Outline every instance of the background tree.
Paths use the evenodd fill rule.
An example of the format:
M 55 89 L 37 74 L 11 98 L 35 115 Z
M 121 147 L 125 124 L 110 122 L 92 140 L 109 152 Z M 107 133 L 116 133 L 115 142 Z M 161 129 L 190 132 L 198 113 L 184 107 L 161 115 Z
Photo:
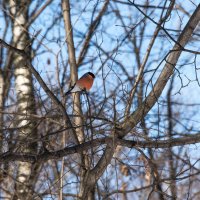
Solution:
M 1 198 L 14 199 L 118 199 L 199 199 L 198 189 L 199 167 L 198 144 L 200 140 L 199 127 L 199 105 L 198 101 L 199 91 L 198 69 L 199 59 L 199 34 L 200 6 L 198 1 L 185 1 L 171 0 L 153 2 L 147 1 L 119 1 L 115 0 L 95 1 L 71 1 L 67 0 L 57 1 L 5 1 L 1 0 L 1 17 L 0 84 L 1 166 Z M 64 95 L 70 85 L 73 85 L 82 74 L 91 70 L 96 76 L 94 85 L 90 93 Z

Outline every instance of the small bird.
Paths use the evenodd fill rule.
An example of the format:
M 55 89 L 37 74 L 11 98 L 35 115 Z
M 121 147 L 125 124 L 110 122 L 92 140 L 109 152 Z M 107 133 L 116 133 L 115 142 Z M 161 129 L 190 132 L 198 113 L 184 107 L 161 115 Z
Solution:
M 89 91 L 91 88 L 93 84 L 94 78 L 95 80 L 95 75 L 93 73 L 89 72 L 87 72 L 66 92 L 65 95 L 67 95 L 71 93 L 79 92 L 84 91 Z

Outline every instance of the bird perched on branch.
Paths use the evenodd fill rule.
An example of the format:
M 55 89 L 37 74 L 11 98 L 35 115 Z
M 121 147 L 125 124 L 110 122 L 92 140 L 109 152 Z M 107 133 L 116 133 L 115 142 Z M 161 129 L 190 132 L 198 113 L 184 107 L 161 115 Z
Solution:
M 93 84 L 94 78 L 95 80 L 95 75 L 93 73 L 89 72 L 87 72 L 66 92 L 65 95 L 67 95 L 71 93 L 79 92 L 84 91 L 89 91 L 91 88 Z

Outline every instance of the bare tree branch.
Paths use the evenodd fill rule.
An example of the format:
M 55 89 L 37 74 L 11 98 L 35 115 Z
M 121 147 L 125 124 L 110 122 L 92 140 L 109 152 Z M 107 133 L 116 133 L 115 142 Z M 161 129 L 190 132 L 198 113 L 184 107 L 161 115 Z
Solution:
M 66 125 L 67 123 L 68 125 L 66 126 L 73 127 L 69 117 L 66 111 L 64 106 L 62 104 L 58 99 L 51 91 L 47 86 L 43 80 L 40 75 L 35 69 L 32 64 L 31 61 L 29 61 L 28 57 L 25 51 L 23 50 L 18 49 L 8 44 L 4 41 L 0 39 L 0 45 L 5 47 L 14 52 L 26 58 L 27 62 L 28 63 L 26 63 L 32 73 L 38 81 L 42 87 L 43 89 L 46 93 L 59 108 L 60 109 L 62 113 L 65 118 Z M 73 131 L 75 130 L 73 129 L 72 129 Z
M 174 71 L 174 68 L 178 60 L 185 45 L 187 44 L 191 37 L 194 30 L 197 26 L 200 20 L 200 5 L 199 5 L 189 20 L 187 24 L 178 39 L 177 42 L 173 48 L 170 52 L 165 65 L 151 92 L 149 94 L 144 101 L 141 106 L 139 106 L 137 110 L 132 113 L 130 117 L 129 116 L 125 122 L 123 122 L 122 126 L 124 130 L 123 136 L 127 133 L 134 127 L 138 124 L 140 120 L 144 117 L 155 104 L 160 96 L 167 83 L 167 82 Z
M 95 139 L 91 141 L 85 142 L 81 144 L 70 147 L 66 147 L 60 150 L 51 152 L 47 151 L 42 153 L 33 155 L 28 153 L 18 153 L 6 152 L 0 155 L 0 163 L 3 162 L 14 161 L 35 162 L 44 162 L 48 160 L 55 159 L 61 159 L 62 157 L 77 153 L 82 153 L 82 152 L 92 148 L 92 147 L 96 147 L 100 145 L 107 145 L 111 143 L 113 143 L 113 138 L 108 137 L 104 137 L 106 138 Z M 115 145 L 118 145 L 130 148 L 135 148 L 133 147 L 142 148 L 152 148 L 154 149 L 165 148 L 194 144 L 196 144 L 200 142 L 200 133 L 199 133 L 188 136 L 183 137 L 164 140 L 156 140 L 142 141 L 132 140 L 134 141 L 121 139 L 116 138 L 115 141 Z
M 109 2 L 109 0 L 106 0 L 101 10 L 94 21 L 91 24 L 88 30 L 89 30 L 87 34 L 83 45 L 80 52 L 77 62 L 77 66 L 79 67 L 83 61 L 85 57 L 85 56 L 87 53 L 90 41 L 95 31 L 98 27 L 98 26 L 100 23 L 104 13 L 105 13 L 106 10 Z

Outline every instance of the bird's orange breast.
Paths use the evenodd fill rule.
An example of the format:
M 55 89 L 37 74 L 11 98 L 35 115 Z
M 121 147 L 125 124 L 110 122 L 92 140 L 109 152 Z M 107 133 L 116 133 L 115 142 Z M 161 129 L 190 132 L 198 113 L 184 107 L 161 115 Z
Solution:
M 84 77 L 78 80 L 76 84 L 82 89 L 87 89 L 85 90 L 89 91 L 93 84 L 93 78 L 89 76 L 85 77 Z

